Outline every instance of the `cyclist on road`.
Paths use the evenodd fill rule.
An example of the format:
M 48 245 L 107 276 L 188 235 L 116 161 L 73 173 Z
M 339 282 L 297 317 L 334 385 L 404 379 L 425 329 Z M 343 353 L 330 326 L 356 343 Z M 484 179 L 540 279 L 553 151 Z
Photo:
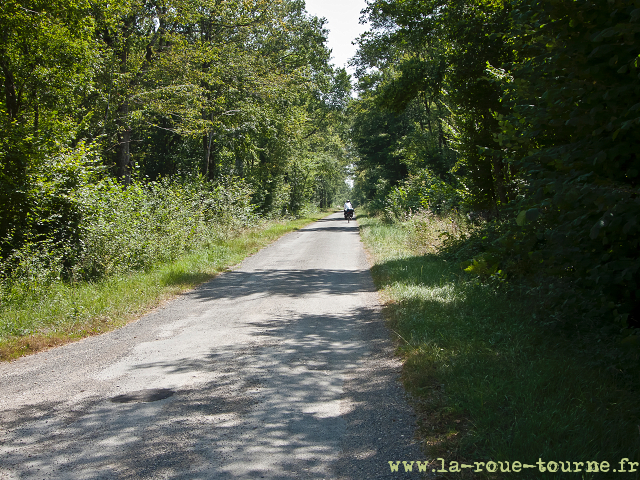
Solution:
M 353 215 L 354 209 L 350 201 L 348 199 L 344 205 L 344 214 L 346 219 L 348 213 L 352 213 L 350 214 Z

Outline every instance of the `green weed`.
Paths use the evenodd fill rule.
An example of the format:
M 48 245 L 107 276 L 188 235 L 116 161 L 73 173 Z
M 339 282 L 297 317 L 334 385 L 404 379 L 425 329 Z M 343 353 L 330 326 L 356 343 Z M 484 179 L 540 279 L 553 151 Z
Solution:
M 613 466 L 623 458 L 640 461 L 640 396 L 636 385 L 613 371 L 594 367 L 591 350 L 585 350 L 584 345 L 545 327 L 545 312 L 533 297 L 522 293 L 503 291 L 496 282 L 482 282 L 477 278 L 466 275 L 458 263 L 448 262 L 433 249 L 424 249 L 415 235 L 425 229 L 425 224 L 418 227 L 412 222 L 390 223 L 360 214 L 359 220 L 363 241 L 373 257 L 373 277 L 386 304 L 385 313 L 398 340 L 398 349 L 404 359 L 403 377 L 406 387 L 414 397 L 421 419 L 420 434 L 430 458 L 470 462 L 505 461 L 533 464 L 541 458 L 545 461 L 607 461 Z M 637 478 L 637 473 L 543 473 L 532 469 L 516 474 L 521 478 Z M 472 474 L 482 478 L 511 478 L 515 473 L 489 473 L 485 471 Z M 446 473 L 445 478 L 461 478 L 459 473 Z

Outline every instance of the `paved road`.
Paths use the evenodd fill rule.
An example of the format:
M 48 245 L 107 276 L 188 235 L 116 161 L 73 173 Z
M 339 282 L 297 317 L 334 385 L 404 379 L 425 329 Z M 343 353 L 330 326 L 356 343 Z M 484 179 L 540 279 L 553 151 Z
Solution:
M 344 479 L 421 478 L 419 473 L 390 473 L 389 460 L 424 460 L 413 438 L 414 418 L 398 383 L 399 363 L 393 356 L 355 221 L 348 224 L 336 214 L 282 238 L 237 267 L 119 330 L 0 365 L 0 479 L 156 479 Z

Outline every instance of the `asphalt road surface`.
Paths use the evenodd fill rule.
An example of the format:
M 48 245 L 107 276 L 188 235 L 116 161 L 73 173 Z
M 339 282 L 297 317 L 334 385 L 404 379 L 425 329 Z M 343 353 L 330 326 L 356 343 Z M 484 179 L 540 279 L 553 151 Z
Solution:
M 413 436 L 415 420 L 398 380 L 400 368 L 379 310 L 377 298 L 355 222 L 347 223 L 337 213 L 294 233 L 290 233 L 229 271 L 119 330 L 0 365 L 0 479 L 346 479 L 421 478 L 415 465 L 412 473 L 392 472 L 388 461 L 425 460 Z

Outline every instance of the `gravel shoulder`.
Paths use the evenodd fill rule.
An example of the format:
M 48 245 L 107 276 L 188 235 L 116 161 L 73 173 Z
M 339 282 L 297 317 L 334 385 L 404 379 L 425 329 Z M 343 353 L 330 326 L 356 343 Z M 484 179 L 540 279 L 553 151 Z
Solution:
M 337 213 L 284 237 L 234 268 L 119 330 L 0 365 L 0 478 L 117 479 L 178 478 L 182 479 L 291 478 L 320 479 L 421 478 L 415 466 L 413 473 L 390 472 L 389 461 L 426 460 L 414 438 L 415 419 L 399 382 L 400 362 L 394 355 L 355 222 L 348 224 Z

